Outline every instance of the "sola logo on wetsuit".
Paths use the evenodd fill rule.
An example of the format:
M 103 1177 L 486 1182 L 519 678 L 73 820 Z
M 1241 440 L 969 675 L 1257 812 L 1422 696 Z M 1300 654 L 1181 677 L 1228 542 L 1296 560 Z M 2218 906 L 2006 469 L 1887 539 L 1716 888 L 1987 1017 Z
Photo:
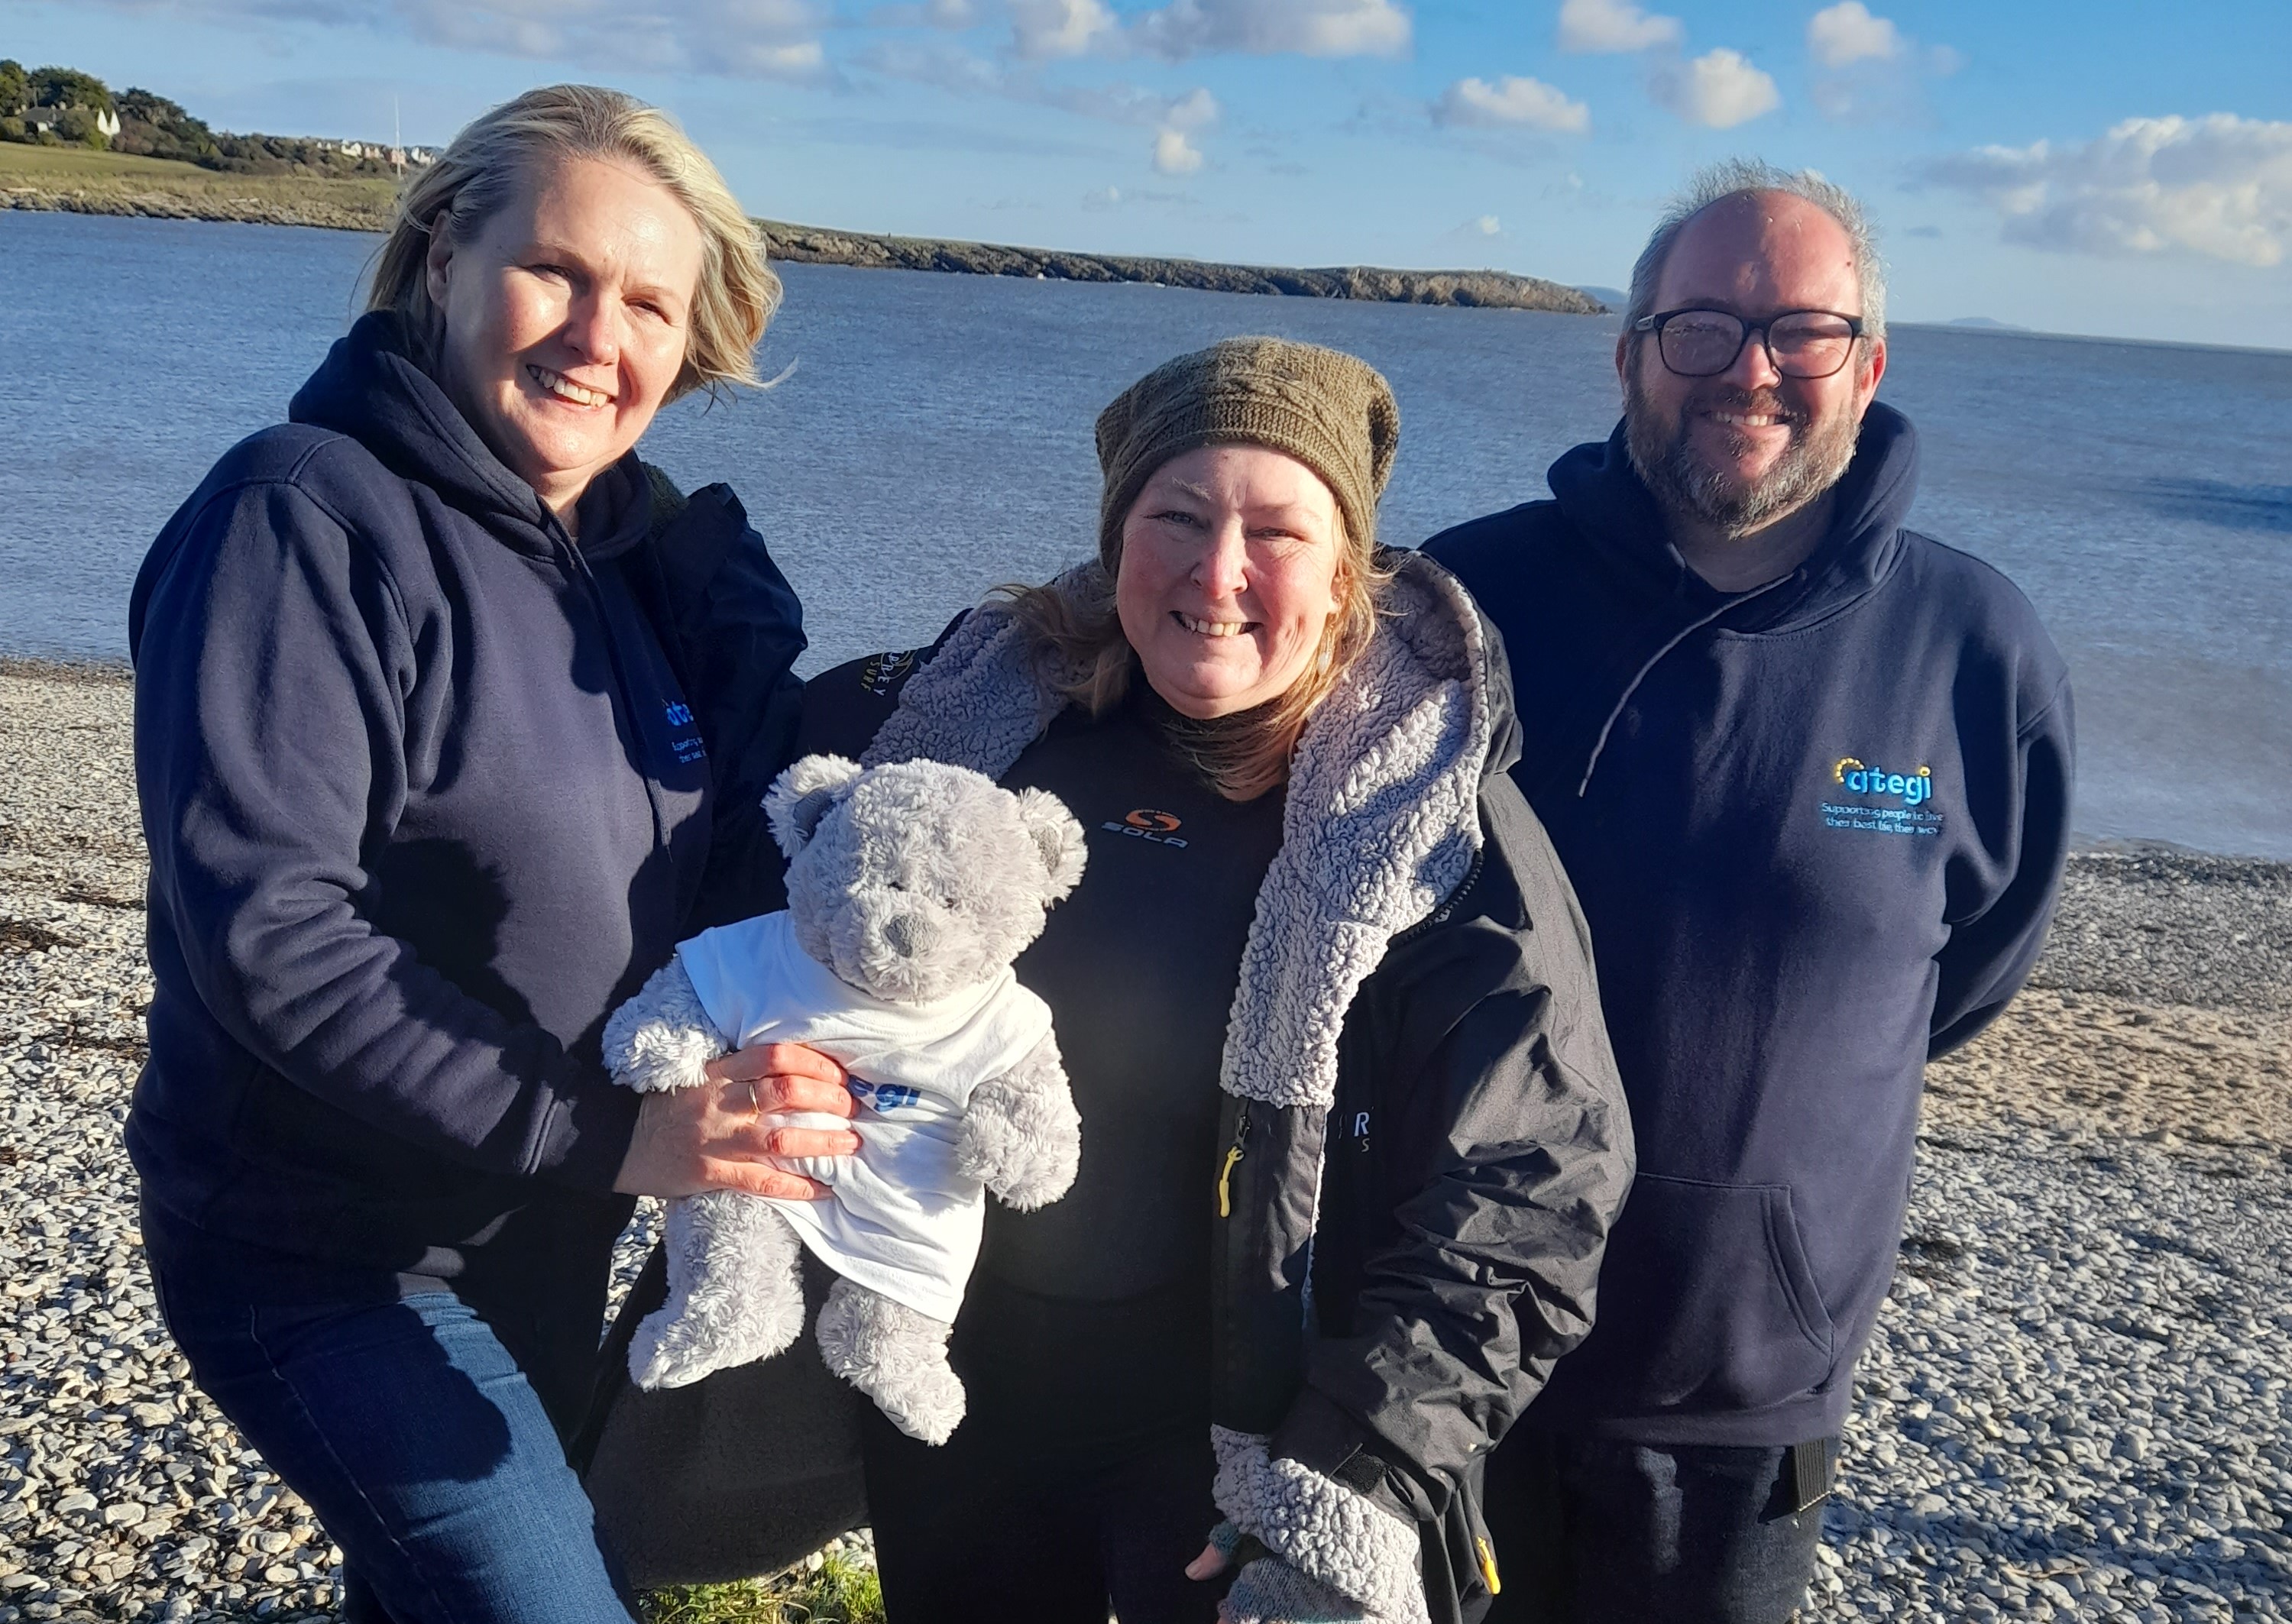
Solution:
M 1184 848 L 1189 841 L 1176 836 L 1175 832 L 1182 827 L 1182 821 L 1174 815 L 1152 808 L 1137 808 L 1127 813 L 1121 821 L 1104 820 L 1101 826 L 1103 830 L 1174 848 Z
M 1933 788 L 1931 768 L 1923 764 L 1912 774 L 1890 773 L 1882 768 L 1869 767 L 1858 759 L 1850 756 L 1841 758 L 1834 767 L 1833 781 L 1852 794 L 1900 796 L 1906 807 L 1918 807 L 1932 798 Z

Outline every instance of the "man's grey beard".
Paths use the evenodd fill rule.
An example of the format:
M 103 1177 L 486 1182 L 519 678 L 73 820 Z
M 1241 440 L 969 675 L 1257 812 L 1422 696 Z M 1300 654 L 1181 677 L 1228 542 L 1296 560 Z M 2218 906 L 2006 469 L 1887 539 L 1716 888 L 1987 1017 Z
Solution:
M 1859 423 L 1842 411 L 1826 421 L 1812 422 L 1773 398 L 1727 388 L 1696 398 L 1691 404 L 1697 410 L 1728 409 L 1781 415 L 1794 424 L 1792 441 L 1767 475 L 1745 487 L 1698 457 L 1690 442 L 1691 414 L 1684 405 L 1670 437 L 1667 439 L 1634 371 L 1627 372 L 1626 417 L 1627 446 L 1634 469 L 1661 507 L 1671 513 L 1691 516 L 1731 539 L 1753 534 L 1804 506 L 1836 484 L 1851 462 L 1859 436 Z

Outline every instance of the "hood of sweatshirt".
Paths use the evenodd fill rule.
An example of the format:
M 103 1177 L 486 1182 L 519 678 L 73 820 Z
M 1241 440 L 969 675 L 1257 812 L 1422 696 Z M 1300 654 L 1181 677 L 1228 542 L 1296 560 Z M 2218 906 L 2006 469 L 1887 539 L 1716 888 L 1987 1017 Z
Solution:
M 1900 553 L 1900 533 L 1916 494 L 1919 447 L 1909 420 L 1889 406 L 1874 402 L 1865 415 L 1850 466 L 1835 488 L 1831 528 L 1816 550 L 1797 569 L 1770 586 L 1731 595 L 1714 590 L 1692 572 L 1668 537 L 1664 516 L 1632 464 L 1621 421 L 1604 442 L 1575 446 L 1556 461 L 1549 471 L 1550 486 L 1565 516 L 1591 541 L 1598 556 L 1618 579 L 1650 599 L 1668 597 L 1720 610 L 1733 631 L 1783 631 L 1811 622 L 1865 594 L 1885 577 Z M 1727 613 L 1731 607 L 1749 611 L 1739 619 Z
M 1620 421 L 1606 441 L 1573 447 L 1554 464 L 1548 477 L 1562 513 L 1589 544 L 1590 554 L 1626 616 L 1626 631 L 1585 653 L 1583 680 L 1560 705 L 1566 721 L 1552 734 L 1559 744 L 1526 784 L 1532 799 L 1546 782 L 1562 782 L 1579 794 L 1590 784 L 1611 731 L 1650 672 L 1693 634 L 1713 626 L 1735 633 L 1780 633 L 1806 626 L 1864 598 L 1885 579 L 1902 556 L 1901 527 L 1915 495 L 1918 451 L 1914 430 L 1900 412 L 1874 402 L 1862 422 L 1853 458 L 1833 492 L 1833 518 L 1828 535 L 1796 570 L 1755 589 L 1727 594 L 1696 575 L 1669 539 L 1664 515 L 1632 463 Z
M 372 311 L 359 318 L 291 399 L 289 421 L 337 432 L 356 439 L 396 475 L 427 485 L 484 525 L 504 545 L 541 557 L 553 557 L 569 538 L 530 486 L 500 462 L 423 365 L 404 318 L 394 311 Z M 651 516 L 650 486 L 633 451 L 593 478 L 577 506 L 582 554 L 593 563 L 617 555 L 645 540 Z

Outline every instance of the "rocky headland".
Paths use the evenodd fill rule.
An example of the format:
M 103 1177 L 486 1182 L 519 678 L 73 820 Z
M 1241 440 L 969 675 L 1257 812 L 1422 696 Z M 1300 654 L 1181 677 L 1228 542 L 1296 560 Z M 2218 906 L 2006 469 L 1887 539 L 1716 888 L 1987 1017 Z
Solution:
M 791 262 L 1074 281 L 1134 283 L 1231 293 L 1389 301 L 1594 315 L 1607 307 L 1578 289 L 1537 278 L 1495 271 L 1421 271 L 1357 267 L 1295 269 L 1225 264 L 1182 259 L 1110 255 L 843 231 L 761 220 L 773 259 Z M 0 208 L 148 218 L 217 221 L 379 232 L 389 226 L 393 189 L 390 183 L 218 174 L 190 165 L 133 159 L 106 165 L 99 154 L 75 154 L 71 170 L 29 167 L 45 149 L 0 148 Z
M 1586 315 L 1602 314 L 1606 307 L 1578 290 L 1542 279 L 1495 271 L 1418 271 L 1357 267 L 1295 269 L 1232 265 L 1182 259 L 1103 255 L 964 242 L 851 233 L 763 220 L 772 257 L 789 261 L 1077 281 L 1142 283 L 1206 291 L 1535 310 Z
M 1811 1620 L 2244 1621 L 2292 1617 L 2292 865 L 2160 852 L 2077 856 L 2036 983 L 1984 1037 L 1933 1067 L 1900 1271 L 1859 1381 Z M 312 1515 L 192 1387 L 154 1311 L 119 1129 L 141 1054 L 149 985 L 142 948 L 145 864 L 132 789 L 129 689 L 119 671 L 0 662 L 0 1620 L 332 1619 L 338 1558 Z

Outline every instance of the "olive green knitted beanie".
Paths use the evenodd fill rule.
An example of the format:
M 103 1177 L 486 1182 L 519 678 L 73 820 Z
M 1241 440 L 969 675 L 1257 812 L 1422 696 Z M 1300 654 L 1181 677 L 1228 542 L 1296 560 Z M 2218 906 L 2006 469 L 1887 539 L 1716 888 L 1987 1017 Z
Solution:
M 1144 483 L 1161 464 L 1186 452 L 1215 443 L 1264 446 L 1295 457 L 1317 473 L 1334 494 L 1350 536 L 1373 545 L 1376 504 L 1391 472 L 1398 442 L 1399 412 L 1387 381 L 1366 362 L 1342 351 L 1270 337 L 1239 337 L 1172 359 L 1134 384 L 1106 408 L 1097 421 L 1095 441 L 1104 476 L 1100 558 L 1110 574 L 1117 568 L 1122 521 Z

